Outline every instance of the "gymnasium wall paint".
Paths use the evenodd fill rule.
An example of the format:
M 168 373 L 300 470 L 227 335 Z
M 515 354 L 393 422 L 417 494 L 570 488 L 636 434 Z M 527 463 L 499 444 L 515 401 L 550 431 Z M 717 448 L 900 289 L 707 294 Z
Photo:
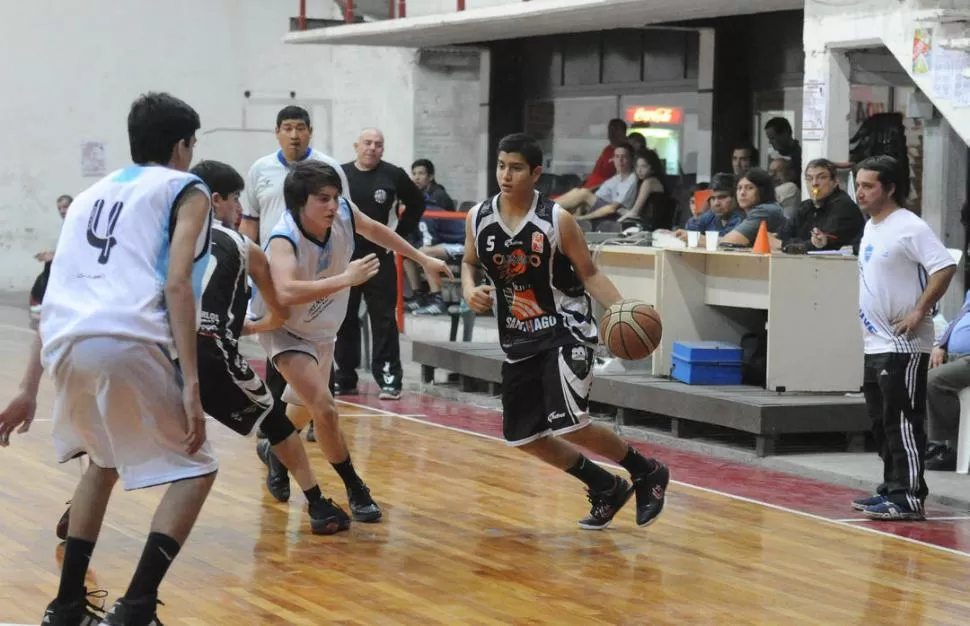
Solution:
M 277 110 L 291 101 L 309 108 L 315 123 L 314 145 L 343 161 L 353 159 L 353 143 L 361 127 L 380 126 L 386 134 L 386 159 L 407 166 L 414 158 L 414 79 L 416 51 L 399 49 L 283 45 L 281 41 L 298 9 L 297 1 L 243 2 L 236 0 L 125 0 L 89 0 L 82 4 L 36 0 L 21 2 L 0 21 L 0 82 L 3 86 L 0 111 L 6 127 L 0 138 L 4 158 L 0 163 L 0 290 L 26 291 L 42 267 L 32 255 L 55 244 L 60 225 L 54 201 L 62 193 L 76 195 L 99 177 L 82 175 L 82 143 L 103 143 L 107 172 L 129 162 L 125 119 L 132 100 L 145 90 L 166 90 L 192 104 L 203 121 L 195 158 L 221 158 L 245 172 L 254 159 L 277 148 L 273 130 Z M 329 0 L 308 0 L 310 17 L 335 17 L 336 6 Z

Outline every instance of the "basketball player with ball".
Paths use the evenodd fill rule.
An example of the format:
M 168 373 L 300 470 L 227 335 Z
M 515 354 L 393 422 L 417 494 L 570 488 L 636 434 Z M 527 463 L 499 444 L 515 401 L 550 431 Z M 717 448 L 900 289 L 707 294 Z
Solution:
M 590 296 L 610 312 L 604 321 L 605 341 L 620 358 L 643 358 L 653 351 L 661 333 L 660 321 L 651 307 L 624 299 L 610 280 L 594 266 L 584 237 L 574 217 L 534 189 L 542 171 L 543 153 L 535 140 L 521 133 L 504 137 L 499 144 L 496 176 L 501 192 L 470 210 L 466 219 L 466 243 L 461 276 L 465 301 L 478 314 L 495 309 L 501 344 L 507 357 L 502 370 L 503 433 L 507 442 L 585 482 L 592 507 L 588 516 L 578 522 L 582 529 L 603 530 L 635 493 L 637 526 L 645 527 L 656 520 L 663 508 L 670 470 L 661 462 L 643 456 L 609 428 L 588 421 L 588 395 L 593 376 L 593 348 L 598 340 Z M 587 450 L 619 464 L 631 474 L 632 483 L 590 461 L 579 449 Z M 480 264 L 492 284 L 476 286 L 474 277 Z

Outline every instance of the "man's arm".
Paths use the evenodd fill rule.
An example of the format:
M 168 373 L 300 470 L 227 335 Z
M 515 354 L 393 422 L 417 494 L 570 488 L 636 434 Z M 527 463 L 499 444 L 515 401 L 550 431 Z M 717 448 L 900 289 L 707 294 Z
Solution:
M 41 362 L 41 351 L 42 343 L 39 333 L 36 333 L 32 344 L 27 367 L 20 385 L 20 391 L 0 414 L 0 447 L 5 447 L 9 445 L 10 435 L 15 431 L 20 434 L 27 433 L 36 413 L 36 400 L 43 369 Z
M 201 406 L 197 359 L 197 332 L 196 303 L 192 279 L 193 267 L 197 257 L 197 246 L 200 236 L 210 224 L 210 196 L 197 187 L 188 192 L 174 209 L 175 225 L 170 246 L 170 259 L 164 290 L 175 347 L 178 356 L 183 384 L 183 404 L 188 420 L 188 436 L 185 443 L 189 454 L 194 454 L 206 440 L 204 415 Z M 199 254 L 208 254 L 209 250 L 202 250 Z
M 297 276 L 297 265 L 293 242 L 283 237 L 273 237 L 269 242 L 271 262 L 270 267 L 271 278 L 276 287 L 279 304 L 286 307 L 309 303 L 364 282 L 377 273 L 379 262 L 375 254 L 370 254 L 363 258 L 351 262 L 346 271 L 337 276 L 312 280 L 300 280 Z
M 350 205 L 353 212 L 357 234 L 382 247 L 397 253 L 416 262 L 424 268 L 426 272 L 431 268 L 435 271 L 452 277 L 451 272 L 442 261 L 432 258 L 416 249 L 398 234 L 379 222 L 367 216 L 351 203 Z
M 273 282 L 268 259 L 264 252 L 253 241 L 247 241 L 247 247 L 249 274 L 267 305 L 270 311 L 270 315 L 260 321 L 247 324 L 243 334 L 252 334 L 264 332 L 278 328 L 287 318 L 289 314 L 288 309 L 280 304 L 275 286 Z
M 405 205 L 405 209 L 397 224 L 396 231 L 399 235 L 408 236 L 415 230 L 426 209 L 426 203 L 424 195 L 402 169 L 396 168 L 395 184 L 399 200 Z
M 894 331 L 899 335 L 906 334 L 918 327 L 945 293 L 956 271 L 956 263 L 946 248 L 925 222 L 920 222 L 913 232 L 901 238 L 902 248 L 909 259 L 923 267 L 929 276 L 925 287 L 913 310 L 901 320 L 894 320 Z
M 602 307 L 608 308 L 624 298 L 609 278 L 600 272 L 593 262 L 584 236 L 575 219 L 566 211 L 557 207 L 559 233 L 563 252 L 569 258 L 581 281 L 588 292 Z

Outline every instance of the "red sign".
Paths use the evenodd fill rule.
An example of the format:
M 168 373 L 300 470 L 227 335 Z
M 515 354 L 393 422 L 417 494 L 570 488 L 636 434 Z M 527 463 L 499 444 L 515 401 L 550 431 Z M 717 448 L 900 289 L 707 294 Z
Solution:
M 642 106 L 638 107 L 628 107 L 626 114 L 626 122 L 633 124 L 662 124 L 677 125 L 681 123 L 683 119 L 683 110 L 678 107 L 667 107 Z

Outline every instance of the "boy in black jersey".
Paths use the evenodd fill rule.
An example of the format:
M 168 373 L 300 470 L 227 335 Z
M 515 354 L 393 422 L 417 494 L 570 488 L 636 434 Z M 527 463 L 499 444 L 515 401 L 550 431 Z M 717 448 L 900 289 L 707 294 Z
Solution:
M 495 305 L 501 344 L 508 357 L 503 365 L 503 433 L 508 443 L 578 478 L 586 484 L 592 507 L 589 515 L 578 523 L 584 529 L 602 530 L 635 492 L 637 503 L 636 522 L 641 527 L 651 524 L 663 510 L 670 470 L 657 460 L 645 458 L 607 427 L 589 422 L 587 413 L 589 388 L 592 381 L 593 347 L 597 342 L 597 326 L 592 316 L 590 295 L 606 308 L 623 299 L 613 284 L 593 263 L 582 232 L 570 214 L 534 190 L 542 169 L 543 155 L 536 141 L 523 134 L 507 135 L 498 145 L 497 179 L 502 192 L 471 210 L 466 220 L 466 241 L 462 272 L 464 299 L 473 310 L 483 314 Z M 592 451 L 621 465 L 631 474 L 633 484 L 589 461 L 576 446 Z M 475 286 L 474 274 L 480 263 L 493 285 Z
M 323 497 L 299 434 L 286 414 L 284 404 L 275 402 L 269 390 L 238 350 L 238 337 L 275 329 L 284 321 L 287 312 L 277 301 L 266 255 L 255 243 L 235 231 L 241 212 L 239 196 L 245 184 L 238 171 L 226 164 L 212 160 L 199 162 L 192 170 L 211 190 L 214 218 L 209 264 L 202 283 L 201 321 L 198 333 L 197 352 L 201 401 L 205 413 L 245 437 L 260 426 L 267 438 L 259 440 L 258 451 L 265 462 L 270 447 L 294 476 L 306 495 L 312 533 L 332 534 L 350 527 L 350 517 L 331 500 Z M 250 277 L 273 308 L 273 314 L 256 324 L 245 319 L 250 296 Z M 69 515 L 69 508 L 58 526 L 65 525 Z

